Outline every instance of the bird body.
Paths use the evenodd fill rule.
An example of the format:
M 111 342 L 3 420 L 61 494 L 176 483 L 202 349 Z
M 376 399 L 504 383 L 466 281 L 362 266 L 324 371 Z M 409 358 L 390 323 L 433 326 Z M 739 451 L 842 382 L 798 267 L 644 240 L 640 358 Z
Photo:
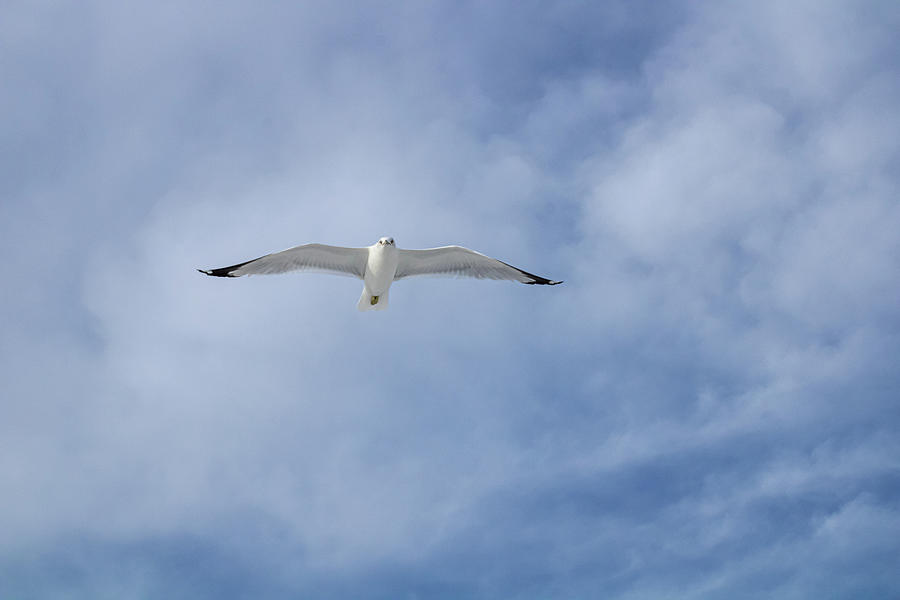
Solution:
M 385 310 L 388 305 L 388 295 L 389 289 L 394 280 L 399 261 L 399 252 L 392 238 L 383 238 L 369 249 L 366 271 L 364 277 L 364 287 L 357 307 L 360 311 L 371 310 Z
M 511 280 L 530 285 L 556 285 L 561 283 L 529 273 L 498 260 L 459 246 L 449 246 L 419 250 L 397 249 L 393 238 L 383 237 L 370 247 L 351 248 L 318 244 L 306 244 L 227 267 L 199 271 L 210 276 L 237 277 L 244 275 L 281 273 L 300 270 L 321 271 L 363 279 L 364 287 L 357 306 L 359 310 L 383 310 L 387 308 L 390 287 L 394 281 L 417 276 L 454 276 L 484 279 Z

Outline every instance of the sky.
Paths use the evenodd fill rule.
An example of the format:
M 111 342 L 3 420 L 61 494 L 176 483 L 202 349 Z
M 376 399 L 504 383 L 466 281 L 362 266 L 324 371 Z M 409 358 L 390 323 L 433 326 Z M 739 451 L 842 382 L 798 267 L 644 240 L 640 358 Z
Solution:
M 900 210 L 900 3 L 884 1 L 632 2 L 628 1 L 356 2 L 66 2 L 9 0 L 0 7 L 0 251 L 6 258 L 0 304 L 0 599 L 542 599 L 889 598 L 900 594 Z M 404 280 L 393 287 L 388 312 L 357 313 L 360 281 L 314 273 L 221 280 L 196 273 L 307 242 L 366 247 L 383 235 L 406 249 L 460 244 L 566 284 L 555 287 L 441 278 Z

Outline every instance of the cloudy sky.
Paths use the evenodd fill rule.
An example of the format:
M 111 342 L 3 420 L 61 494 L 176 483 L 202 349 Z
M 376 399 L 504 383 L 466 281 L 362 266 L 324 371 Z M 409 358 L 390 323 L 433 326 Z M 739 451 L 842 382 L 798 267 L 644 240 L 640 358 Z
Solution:
M 886 598 L 900 596 L 900 300 L 900 4 L 893 2 L 522 2 L 65 2 L 14 0 L 0 4 L 0 249 L 6 258 L 0 308 L 0 599 L 282 599 Z M 408 248 L 462 244 L 566 284 L 554 287 L 448 279 L 407 280 L 394 286 L 387 313 L 357 313 L 359 281 L 313 274 L 221 280 L 196 273 L 309 241 L 366 246 L 384 234 Z

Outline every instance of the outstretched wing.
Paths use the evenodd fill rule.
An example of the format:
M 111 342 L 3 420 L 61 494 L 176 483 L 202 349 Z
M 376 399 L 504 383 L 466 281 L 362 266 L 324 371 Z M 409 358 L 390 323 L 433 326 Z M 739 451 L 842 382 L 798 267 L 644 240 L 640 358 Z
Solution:
M 443 275 L 484 279 L 507 280 L 518 281 L 525 284 L 556 285 L 563 281 L 553 281 L 527 272 L 498 260 L 459 246 L 448 246 L 437 248 L 418 250 L 399 250 L 399 261 L 394 280 L 417 276 Z
M 197 269 L 201 272 L 211 276 L 226 277 L 236 277 L 257 274 L 272 274 L 303 270 L 325 272 L 364 278 L 368 257 L 369 248 L 348 248 L 313 243 L 299 246 L 227 267 L 209 270 Z

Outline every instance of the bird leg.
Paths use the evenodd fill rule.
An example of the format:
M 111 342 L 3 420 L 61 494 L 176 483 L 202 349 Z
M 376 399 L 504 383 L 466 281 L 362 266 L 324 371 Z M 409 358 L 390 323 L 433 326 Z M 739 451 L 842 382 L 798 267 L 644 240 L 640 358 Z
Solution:
M 375 296 L 373 295 L 370 300 L 370 304 L 372 305 L 376 305 L 377 304 L 379 300 L 379 296 Z

